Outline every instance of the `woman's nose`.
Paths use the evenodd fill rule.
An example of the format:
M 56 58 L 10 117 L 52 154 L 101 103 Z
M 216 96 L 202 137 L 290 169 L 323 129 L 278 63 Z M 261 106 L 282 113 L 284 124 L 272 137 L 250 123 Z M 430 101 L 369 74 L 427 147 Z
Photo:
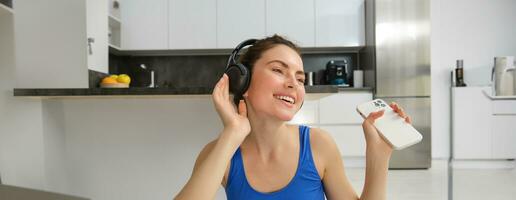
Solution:
M 292 78 L 288 78 L 288 80 L 286 82 L 286 86 L 289 88 L 295 88 L 299 87 L 299 85 L 296 78 L 294 77 L 290 77 Z

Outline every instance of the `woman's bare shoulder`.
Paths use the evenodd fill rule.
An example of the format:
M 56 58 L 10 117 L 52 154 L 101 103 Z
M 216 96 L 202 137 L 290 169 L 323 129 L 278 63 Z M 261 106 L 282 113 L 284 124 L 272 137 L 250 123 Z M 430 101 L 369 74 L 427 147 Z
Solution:
M 322 129 L 318 128 L 310 127 L 310 139 L 312 147 L 312 149 L 321 150 L 331 150 L 333 146 L 336 146 L 333 138 L 329 133 Z
M 314 128 L 310 127 L 310 143 L 314 162 L 321 178 L 325 176 L 326 169 L 330 162 L 334 161 L 340 157 L 340 153 L 335 143 L 333 137 L 329 133 L 324 130 L 318 128 Z

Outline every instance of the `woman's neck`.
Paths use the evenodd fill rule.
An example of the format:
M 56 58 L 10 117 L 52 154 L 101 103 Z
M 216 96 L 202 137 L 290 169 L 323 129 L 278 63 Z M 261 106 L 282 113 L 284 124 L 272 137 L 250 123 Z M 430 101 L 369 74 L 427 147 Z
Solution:
M 248 117 L 250 121 L 251 127 L 251 132 L 247 138 L 243 142 L 242 146 L 249 148 L 253 148 L 259 154 L 262 159 L 269 159 L 280 151 L 282 151 L 282 147 L 288 146 L 289 142 L 293 140 L 291 140 L 292 134 L 290 134 L 291 127 L 284 122 L 270 117 L 264 116 L 257 116 L 249 113 Z

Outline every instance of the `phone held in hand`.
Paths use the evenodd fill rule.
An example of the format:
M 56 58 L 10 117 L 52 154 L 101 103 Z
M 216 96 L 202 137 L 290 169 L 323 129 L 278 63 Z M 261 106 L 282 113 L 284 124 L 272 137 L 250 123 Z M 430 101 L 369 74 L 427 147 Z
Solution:
M 421 134 L 410 124 L 405 121 L 406 120 L 397 114 L 386 102 L 381 99 L 375 99 L 375 100 L 364 103 L 357 106 L 357 110 L 360 115 L 365 119 L 371 112 L 377 112 L 375 111 L 385 110 L 383 116 L 375 120 L 374 125 L 381 136 L 384 140 L 388 143 L 396 150 L 400 150 L 408 147 L 415 144 L 419 143 L 423 138 Z

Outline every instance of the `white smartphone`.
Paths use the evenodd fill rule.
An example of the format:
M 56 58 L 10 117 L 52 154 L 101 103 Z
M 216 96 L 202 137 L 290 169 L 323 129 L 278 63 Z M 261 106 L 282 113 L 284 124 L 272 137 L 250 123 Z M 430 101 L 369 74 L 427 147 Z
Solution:
M 375 120 L 374 125 L 380 134 L 383 139 L 388 143 L 396 150 L 400 150 L 406 148 L 410 146 L 418 143 L 422 140 L 422 136 L 412 125 L 408 123 L 393 110 L 386 102 L 381 99 L 375 99 L 375 100 L 364 103 L 357 106 L 357 110 L 360 115 L 365 119 L 371 112 L 377 112 L 375 111 L 385 110 L 383 116 Z

